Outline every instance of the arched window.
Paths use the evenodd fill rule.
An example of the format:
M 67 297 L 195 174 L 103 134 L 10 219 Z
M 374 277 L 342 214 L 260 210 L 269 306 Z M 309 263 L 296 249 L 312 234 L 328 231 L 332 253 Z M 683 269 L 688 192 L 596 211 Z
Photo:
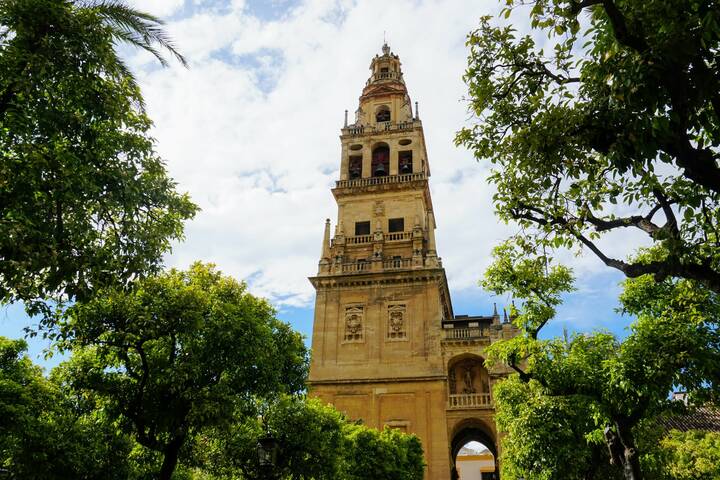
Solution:
M 376 116 L 376 122 L 389 122 L 390 120 L 390 111 L 389 107 L 385 106 L 380 106 L 377 111 Z
M 381 143 L 373 149 L 372 155 L 371 168 L 372 176 L 375 177 L 385 176 L 389 175 L 389 147 L 387 144 Z

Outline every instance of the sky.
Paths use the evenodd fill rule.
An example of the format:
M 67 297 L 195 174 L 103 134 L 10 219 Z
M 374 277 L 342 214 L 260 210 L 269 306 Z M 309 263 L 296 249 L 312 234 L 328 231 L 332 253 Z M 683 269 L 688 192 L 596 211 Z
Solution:
M 471 123 L 462 76 L 468 59 L 464 40 L 482 15 L 497 15 L 504 0 L 223 0 L 134 0 L 137 7 L 161 17 L 177 47 L 188 60 L 189 69 L 174 62 L 164 69 L 146 52 L 122 50 L 141 85 L 154 126 L 152 134 L 179 190 L 188 192 L 202 210 L 186 227 L 186 241 L 176 244 L 166 259 L 167 266 L 185 268 L 194 261 L 213 262 L 225 273 L 247 282 L 252 293 L 268 298 L 278 308 L 278 316 L 309 337 L 312 327 L 314 291 L 306 277 L 316 274 L 325 219 L 338 217 L 330 189 L 339 177 L 340 135 L 345 110 L 354 111 L 369 72 L 370 59 L 379 52 L 384 38 L 401 60 L 405 79 L 412 101 L 418 101 L 432 173 L 430 184 L 435 210 L 437 246 L 447 273 L 455 314 L 492 314 L 493 302 L 502 308 L 510 298 L 495 298 L 478 287 L 493 246 L 518 230 L 493 216 L 493 187 L 487 183 L 490 162 L 476 162 L 470 151 L 454 146 L 454 132 Z M 549 325 L 546 335 L 560 335 L 565 327 L 573 332 L 604 328 L 622 335 L 629 320 L 615 314 L 621 276 L 587 253 L 581 256 L 563 255 L 563 261 L 572 267 L 578 279 L 577 291 L 567 296 L 556 320 Z M 28 321 L 19 305 L 0 308 L 0 335 L 19 337 Z M 641 241 L 634 232 L 623 232 L 603 244 L 609 252 L 624 257 Z M 49 367 L 59 360 L 42 358 L 43 341 L 32 340 L 30 352 L 34 360 Z M 520 32 L 530 32 L 525 15 L 515 14 L 509 20 Z

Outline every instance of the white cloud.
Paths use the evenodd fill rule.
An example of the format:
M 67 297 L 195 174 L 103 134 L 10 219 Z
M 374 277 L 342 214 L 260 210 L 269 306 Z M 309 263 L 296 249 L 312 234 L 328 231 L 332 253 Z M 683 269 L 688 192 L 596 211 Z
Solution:
M 185 0 L 145 0 L 142 2 L 135 2 L 141 10 L 160 17 L 166 17 L 174 14 L 184 6 Z
M 368 75 L 369 59 L 380 51 L 384 30 L 395 53 L 400 55 L 411 97 L 420 103 L 432 173 L 431 186 L 438 225 L 438 246 L 453 289 L 464 289 L 475 285 L 488 263 L 491 248 L 512 230 L 494 218 L 486 166 L 477 164 L 470 153 L 454 146 L 453 135 L 467 120 L 467 107 L 461 100 L 466 90 L 461 78 L 466 65 L 465 35 L 476 25 L 479 16 L 498 12 L 500 3 L 469 0 L 388 1 L 378 0 L 349 1 L 307 0 L 273 20 L 262 20 L 246 2 L 236 2 L 225 8 L 207 7 L 208 1 L 195 1 L 167 26 L 191 66 L 159 69 L 144 52 L 132 57 L 155 125 L 153 133 L 171 174 L 203 210 L 186 228 L 187 241 L 176 246 L 169 260 L 170 265 L 184 267 L 194 260 L 213 261 L 225 272 L 248 280 L 253 291 L 284 305 L 308 306 L 314 292 L 306 278 L 316 272 L 325 217 L 336 218 L 336 207 L 329 189 L 338 175 L 340 156 L 339 132 L 345 108 L 352 112 Z M 177 13 L 185 6 L 183 0 L 168 0 L 152 4 L 152 12 Z M 591 259 L 574 263 L 588 262 L 590 271 L 600 263 Z

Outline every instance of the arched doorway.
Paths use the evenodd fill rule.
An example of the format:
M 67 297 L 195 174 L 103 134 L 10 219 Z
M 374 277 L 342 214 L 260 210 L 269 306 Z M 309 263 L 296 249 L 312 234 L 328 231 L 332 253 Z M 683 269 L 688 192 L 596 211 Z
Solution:
M 493 433 L 481 419 L 467 419 L 459 424 L 455 429 L 451 443 L 451 480 L 499 480 L 499 473 L 497 467 L 497 447 Z

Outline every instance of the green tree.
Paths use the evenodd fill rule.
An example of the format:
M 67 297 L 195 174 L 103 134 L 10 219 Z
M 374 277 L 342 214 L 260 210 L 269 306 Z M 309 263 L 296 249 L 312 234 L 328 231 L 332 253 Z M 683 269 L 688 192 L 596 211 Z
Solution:
M 186 272 L 173 270 L 159 276 L 136 280 L 129 291 L 113 287 L 100 290 L 90 301 L 75 304 L 69 309 L 67 320 L 62 323 L 60 346 L 73 351 L 69 377 L 74 389 L 103 398 L 105 411 L 136 437 L 139 444 L 163 455 L 158 477 L 163 480 L 170 479 L 181 455 L 204 428 L 225 426 L 238 419 L 237 411 L 252 414 L 255 399 L 303 390 L 307 369 L 308 355 L 300 335 L 274 317 L 274 311 L 268 303 L 249 294 L 245 285 L 223 275 L 212 267 L 197 263 Z
M 205 452 L 212 452 L 199 463 L 209 464 L 209 470 L 222 478 L 231 478 L 238 473 L 243 479 L 263 480 L 267 473 L 261 470 L 258 460 L 257 443 L 262 436 L 270 435 L 278 441 L 277 461 L 274 470 L 276 477 L 289 480 L 344 480 L 345 462 L 349 452 L 344 432 L 345 418 L 332 407 L 324 404 L 318 400 L 296 395 L 285 395 L 273 401 L 257 404 L 258 415 L 252 416 L 245 415 L 226 429 L 215 429 L 207 434 L 207 442 L 198 444 L 201 458 Z
M 720 480 L 720 433 L 716 432 L 692 431 L 682 432 L 676 430 L 671 432 L 661 440 L 661 448 L 665 453 L 667 460 L 664 466 L 667 473 L 667 477 L 676 480 Z
M 581 437 L 586 439 L 573 467 L 562 469 L 567 478 L 586 478 L 601 465 L 593 445 L 605 444 L 612 464 L 621 468 L 626 479 L 643 479 L 637 435 L 642 423 L 678 406 L 667 398 L 674 386 L 683 385 L 690 393 L 692 401 L 701 402 L 720 399 L 720 339 L 718 294 L 701 283 L 693 280 L 665 278 L 661 283 L 649 275 L 626 280 L 620 299 L 623 311 L 636 317 L 629 334 L 622 342 L 609 333 L 578 334 L 565 339 L 538 340 L 538 332 L 553 318 L 562 294 L 571 284 L 571 273 L 564 267 L 548 268 L 550 259 L 542 256 L 528 258 L 526 252 L 506 244 L 496 250 L 496 261 L 486 274 L 485 287 L 497 293 L 511 292 L 524 300 L 515 321 L 522 330 L 521 336 L 488 347 L 489 363 L 505 362 L 518 371 L 517 380 L 499 386 L 495 393 L 501 428 L 509 432 L 503 451 L 503 471 L 516 479 L 521 473 L 528 478 L 551 478 Z M 658 254 L 647 252 L 633 261 L 651 263 Z M 574 407 L 580 409 L 576 415 L 567 414 Z M 540 429 L 544 419 L 553 420 Z M 547 454 L 537 456 L 538 450 Z
M 347 437 L 351 446 L 348 455 L 350 459 L 347 476 L 347 480 L 422 480 L 424 476 L 424 462 L 422 444 L 416 435 L 408 435 L 386 426 L 382 431 L 353 424 L 347 426 Z
M 490 180 L 496 186 L 495 205 L 501 219 L 518 222 L 524 228 L 518 239 L 536 247 L 584 247 L 606 264 L 632 278 L 651 273 L 658 280 L 673 276 L 697 281 L 720 293 L 720 249 L 718 196 L 720 192 L 720 69 L 717 54 L 720 44 L 720 4 L 711 0 L 505 0 L 504 16 L 529 14 L 532 26 L 546 42 L 539 42 L 485 16 L 468 38 L 469 58 L 466 74 L 471 109 L 480 121 L 458 133 L 455 141 L 470 148 L 479 160 L 489 159 L 494 165 Z M 623 256 L 612 257 L 599 239 L 625 229 L 637 230 L 664 253 L 650 262 L 630 261 Z
M 31 314 L 43 309 L 42 300 L 51 297 L 85 299 L 92 288 L 112 283 L 125 283 L 137 276 L 156 271 L 172 240 L 182 237 L 183 221 L 193 217 L 197 209 L 186 195 L 177 192 L 148 134 L 151 122 L 144 110 L 141 92 L 114 48 L 120 43 L 131 44 L 152 52 L 165 64 L 158 49 L 165 49 L 183 62 L 163 31 L 159 19 L 133 9 L 116 0 L 7 0 L 0 2 L 0 302 L 25 301 Z
M 424 465 L 423 452 L 419 439 L 413 435 L 408 435 L 394 429 L 386 428 L 381 431 L 358 424 L 347 422 L 343 415 L 329 405 L 323 404 L 320 400 L 299 396 L 283 396 L 275 401 L 261 406 L 262 416 L 246 416 L 244 421 L 231 424 L 229 429 L 223 431 L 216 429 L 207 435 L 205 443 L 197 443 L 202 461 L 210 465 L 209 470 L 220 478 L 240 478 L 250 480 L 265 480 L 269 472 L 262 471 L 258 462 L 257 443 L 262 436 L 270 435 L 278 441 L 277 461 L 274 470 L 275 478 L 286 480 L 419 480 L 423 478 Z
M 10 340 L 0 336 L 0 467 L 10 472 L 11 478 L 30 478 L 38 480 L 72 480 L 127 479 L 131 469 L 128 459 L 133 443 L 131 438 L 119 431 L 89 400 L 74 395 L 61 385 L 62 369 L 55 371 L 49 380 L 25 354 L 26 345 L 23 340 Z

